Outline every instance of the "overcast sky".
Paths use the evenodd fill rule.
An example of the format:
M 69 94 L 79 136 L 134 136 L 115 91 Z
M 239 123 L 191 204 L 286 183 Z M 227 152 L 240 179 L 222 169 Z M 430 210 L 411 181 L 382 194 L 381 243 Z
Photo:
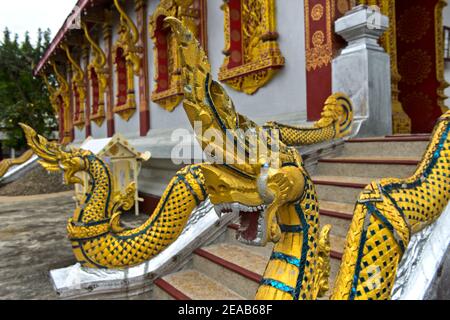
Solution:
M 35 42 L 37 38 L 37 32 L 38 28 L 45 30 L 50 27 L 53 37 L 57 32 L 64 22 L 66 17 L 70 14 L 77 1 L 75 0 L 0 0 L 0 30 L 2 35 L 6 26 L 13 33 L 18 33 L 21 40 L 27 30 L 30 32 L 31 41 Z M 4 36 L 1 35 L 0 40 Z

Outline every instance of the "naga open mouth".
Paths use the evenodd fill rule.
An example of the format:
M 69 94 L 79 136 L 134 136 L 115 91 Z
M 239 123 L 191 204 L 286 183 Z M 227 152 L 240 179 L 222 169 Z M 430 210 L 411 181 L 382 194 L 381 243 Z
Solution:
M 222 203 L 214 206 L 216 213 L 220 216 L 224 214 L 234 213 L 239 216 L 239 224 L 240 226 L 236 234 L 236 239 L 244 244 L 256 246 L 264 246 L 267 232 L 266 227 L 266 214 L 265 216 L 266 206 L 262 205 L 253 207 L 243 205 L 239 203 Z

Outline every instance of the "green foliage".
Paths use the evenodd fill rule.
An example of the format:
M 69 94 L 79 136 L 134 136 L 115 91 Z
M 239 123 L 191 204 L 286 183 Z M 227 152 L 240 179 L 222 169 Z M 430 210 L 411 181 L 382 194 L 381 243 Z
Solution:
M 26 33 L 23 41 L 19 43 L 17 33 L 13 39 L 9 30 L 5 29 L 2 42 L 0 40 L 0 130 L 6 133 L 7 139 L 4 143 L 7 146 L 19 149 L 27 145 L 22 131 L 18 125 L 19 121 L 25 123 L 33 127 L 38 132 L 48 136 L 56 127 L 56 122 L 54 113 L 49 100 L 48 93 L 42 78 L 33 76 L 33 68 L 38 62 L 50 42 L 50 30 L 43 32 L 39 28 L 38 35 L 38 39 L 35 45 L 31 44 L 28 32 Z

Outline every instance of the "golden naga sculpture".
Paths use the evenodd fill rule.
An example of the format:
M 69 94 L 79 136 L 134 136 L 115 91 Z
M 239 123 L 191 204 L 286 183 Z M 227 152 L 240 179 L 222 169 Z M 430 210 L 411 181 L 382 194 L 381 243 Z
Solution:
M 78 149 L 64 150 L 63 147 L 40 136 L 31 128 L 21 123 L 29 145 L 41 159 L 40 164 L 49 171 L 64 170 L 64 179 L 67 184 L 82 183 L 75 174 L 82 171 L 87 172 L 90 178 L 90 188 L 79 207 L 74 212 L 73 216 L 68 222 L 67 229 L 75 257 L 82 266 L 94 268 L 109 268 L 113 269 L 130 267 L 147 261 L 170 245 L 182 232 L 193 209 L 201 202 L 205 200 L 206 194 L 203 189 L 203 176 L 198 166 L 191 166 L 179 171 L 169 184 L 158 206 L 146 222 L 136 229 L 126 230 L 120 226 L 120 209 L 129 210 L 134 203 L 135 185 L 131 184 L 123 195 L 111 199 L 111 175 L 108 166 L 91 152 Z
M 447 189 L 450 184 L 450 110 L 438 120 L 425 154 L 413 175 L 406 179 L 383 179 L 378 182 L 371 182 L 360 195 L 354 210 L 354 216 L 347 236 L 345 250 L 333 294 L 331 299 L 389 299 L 395 280 L 397 267 L 410 240 L 410 237 L 435 221 L 440 215 L 450 199 L 450 194 Z
M 314 299 L 323 295 L 328 288 L 329 258 L 328 224 L 319 233 L 318 204 L 314 186 L 305 170 L 300 156 L 297 151 L 278 141 L 278 166 L 264 158 L 259 158 L 256 164 L 247 163 L 243 165 L 227 164 L 206 164 L 202 166 L 207 191 L 212 203 L 222 208 L 223 203 L 239 205 L 241 227 L 238 232 L 238 239 L 248 244 L 263 245 L 269 240 L 276 243 L 256 296 L 257 299 Z M 450 138 L 450 112 L 446 112 L 437 125 L 427 151 L 413 176 L 407 179 L 384 179 L 368 186 L 361 194 L 355 208 L 354 217 L 348 235 L 342 263 L 331 299 L 386 299 L 390 298 L 399 262 L 412 234 L 419 231 L 436 220 L 447 204 L 450 196 L 446 189 L 450 182 Z M 167 17 L 166 21 L 174 29 L 178 39 L 185 91 L 184 107 L 191 122 L 201 121 L 204 129 L 228 130 L 226 134 L 231 134 L 239 147 L 249 151 L 250 141 L 244 140 L 239 136 L 239 129 L 253 128 L 266 141 L 272 140 L 257 125 L 236 112 L 233 104 L 222 87 L 211 79 L 209 62 L 201 47 L 190 32 L 176 19 Z M 202 137 L 198 137 L 204 149 L 208 141 Z M 320 124 L 326 126 L 330 122 L 324 121 Z M 225 148 L 221 151 L 225 153 L 231 152 Z
M 318 201 L 314 185 L 304 167 L 301 157 L 295 149 L 275 140 L 266 130 L 235 111 L 233 103 L 219 83 L 212 80 L 210 64 L 204 51 L 191 32 L 176 18 L 165 18 L 166 23 L 170 25 L 177 37 L 184 84 L 184 109 L 193 127 L 196 122 L 201 121 L 203 131 L 215 130 L 234 142 L 231 148 L 212 141 L 205 135 L 197 137 L 205 153 L 216 159 L 222 155 L 226 156 L 227 162 L 223 164 L 209 163 L 202 165 L 201 169 L 205 178 L 207 192 L 211 201 L 221 214 L 221 204 L 239 205 L 241 227 L 238 232 L 238 239 L 247 244 L 263 246 L 270 240 L 276 243 L 256 296 L 257 299 L 315 299 L 321 296 L 328 290 L 329 264 L 329 224 L 320 231 L 319 222 Z M 254 131 L 258 141 L 268 146 L 267 152 L 256 155 L 256 159 L 251 159 L 252 140 L 240 133 L 247 130 Z M 245 162 L 241 164 L 234 150 L 234 145 L 248 155 Z
M 7 172 L 11 167 L 23 164 L 31 158 L 33 154 L 33 150 L 29 149 L 31 150 L 28 150 L 19 157 L 14 159 L 6 159 L 2 161 L 0 161 L 0 178 L 2 178 Z
M 219 214 L 228 213 L 230 205 L 238 208 L 241 227 L 238 231 L 238 239 L 246 244 L 263 246 L 269 241 L 276 243 L 256 296 L 257 299 L 315 299 L 324 295 L 328 289 L 330 245 L 329 240 L 330 225 L 319 228 L 319 205 L 314 185 L 304 167 L 301 157 L 295 148 L 287 146 L 269 131 L 236 112 L 233 103 L 221 86 L 212 80 L 210 66 L 205 53 L 191 32 L 176 18 L 165 18 L 166 23 L 172 28 L 177 39 L 184 83 L 184 108 L 192 125 L 200 120 L 204 131 L 210 129 L 221 133 L 233 142 L 232 149 L 205 135 L 197 135 L 204 152 L 217 161 L 221 154 L 227 157 L 227 163 L 215 161 L 198 165 L 187 166 L 176 174 L 167 187 L 157 207 L 146 223 L 134 230 L 124 230 L 120 224 L 120 212 L 131 207 L 135 186 L 131 184 L 124 194 L 111 199 L 111 176 L 107 165 L 89 151 L 73 149 L 68 151 L 38 135 L 29 127 L 22 125 L 29 145 L 41 159 L 41 164 L 48 170 L 63 170 L 66 183 L 79 183 L 76 173 L 83 170 L 91 176 L 90 189 L 81 206 L 75 210 L 67 228 L 76 258 L 84 267 L 125 268 L 144 262 L 162 251 L 178 237 L 195 207 L 208 197 Z M 422 229 L 437 219 L 450 198 L 445 186 L 450 183 L 449 159 L 450 155 L 450 111 L 442 117 L 435 130 L 428 149 L 415 174 L 409 179 L 385 179 L 370 185 L 362 192 L 356 205 L 341 266 L 331 299 L 386 299 L 390 297 L 399 262 L 412 234 Z M 267 150 L 251 157 L 256 145 L 266 146 Z M 246 161 L 240 162 L 235 147 L 244 153 Z M 243 131 L 253 132 L 253 136 L 242 135 Z
M 268 122 L 264 127 L 272 130 L 277 129 L 281 139 L 286 145 L 293 146 L 297 146 L 310 145 L 345 137 L 351 133 L 353 118 L 353 110 L 350 98 L 345 93 L 335 93 L 326 100 L 320 119 L 314 123 L 313 127 L 301 126 L 291 126 L 274 122 Z

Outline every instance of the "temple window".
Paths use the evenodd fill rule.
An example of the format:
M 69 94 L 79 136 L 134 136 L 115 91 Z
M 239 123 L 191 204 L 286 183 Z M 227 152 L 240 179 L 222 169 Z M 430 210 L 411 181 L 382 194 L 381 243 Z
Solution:
M 152 101 L 169 111 L 172 111 L 179 105 L 183 98 L 183 90 L 181 82 L 181 75 L 180 64 L 177 54 L 177 44 L 170 28 L 164 26 L 164 19 L 168 16 L 174 16 L 183 22 L 197 38 L 202 46 L 206 48 L 206 0 L 196 0 L 186 1 L 179 4 L 172 0 L 162 0 L 158 6 L 150 21 L 150 31 L 154 46 L 155 87 L 151 96 Z
M 227 84 L 234 89 L 249 94 L 253 94 L 260 88 L 270 81 L 277 71 L 284 66 L 285 60 L 280 51 L 277 40 L 275 2 L 274 0 L 225 0 L 221 8 L 224 12 L 225 51 L 223 51 L 225 58 L 219 73 L 219 80 Z
M 94 121 L 98 126 L 102 125 L 105 118 L 105 95 L 108 84 L 108 71 L 106 67 L 107 61 L 106 55 L 98 43 L 93 38 L 90 33 L 91 33 L 95 26 L 88 27 L 85 23 L 82 23 L 82 27 L 84 31 L 85 37 L 89 44 L 91 49 L 91 61 L 88 60 L 89 64 L 87 68 L 89 74 L 91 99 L 90 100 L 91 104 L 90 113 L 90 120 Z
M 116 68 L 116 83 L 117 87 L 116 102 L 113 111 L 119 115 L 123 120 L 127 121 L 132 117 L 136 110 L 136 101 L 134 84 L 135 80 L 135 76 L 139 76 L 142 68 L 142 48 L 139 43 L 139 33 L 136 25 L 121 6 L 118 0 L 114 0 L 114 4 L 120 15 L 120 22 L 118 28 L 119 37 L 114 46 L 114 60 Z

